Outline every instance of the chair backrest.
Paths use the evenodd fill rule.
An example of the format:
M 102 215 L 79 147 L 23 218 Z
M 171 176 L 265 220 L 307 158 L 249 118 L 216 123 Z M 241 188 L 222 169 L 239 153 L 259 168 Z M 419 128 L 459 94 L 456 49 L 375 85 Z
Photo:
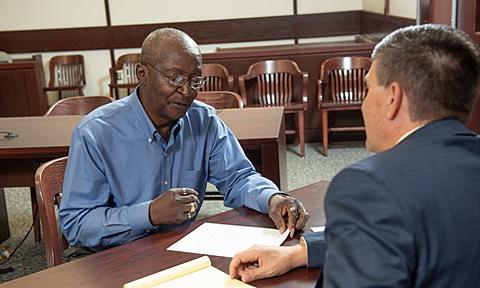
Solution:
M 110 69 L 110 75 L 111 83 L 118 84 L 132 84 L 132 87 L 136 86 L 138 82 L 138 79 L 136 75 L 136 67 L 139 62 L 140 64 L 140 53 L 131 53 L 125 54 L 120 56 L 116 61 L 115 66 Z
M 239 76 L 239 82 L 241 95 L 246 105 L 259 104 L 262 106 L 282 106 L 294 103 L 307 103 L 308 73 L 301 71 L 296 63 L 290 60 L 267 60 L 257 62 L 251 65 L 248 70 L 247 74 Z
M 361 103 L 367 94 L 367 89 L 364 80 L 365 76 L 370 68 L 371 64 L 371 58 L 357 56 L 355 57 L 337 57 L 326 59 L 322 64 L 320 68 L 320 78 L 318 87 L 319 99 L 319 104 L 327 102 L 340 103 Z
M 66 98 L 58 101 L 51 106 L 48 110 L 45 115 L 48 116 L 73 115 L 85 115 L 97 108 L 105 104 L 107 104 L 113 101 L 113 98 L 106 96 L 74 96 L 72 97 Z
M 220 64 L 212 63 L 207 63 L 202 65 L 202 76 L 205 77 L 206 81 L 204 85 L 201 89 L 201 91 L 225 91 L 227 90 L 232 91 L 233 89 L 234 80 L 233 76 L 229 74 L 229 72 L 226 67 Z
M 86 84 L 85 75 L 84 63 L 84 59 L 83 55 L 63 55 L 57 56 L 51 58 L 49 63 L 50 69 L 50 75 L 49 88 L 64 87 L 82 87 Z
M 243 102 L 241 97 L 237 93 L 229 91 L 200 91 L 195 99 L 210 105 L 217 109 L 236 108 L 243 108 Z
M 61 233 L 59 233 L 56 215 L 56 210 L 59 206 L 61 202 L 61 194 L 63 185 L 64 173 L 67 162 L 67 157 L 62 157 L 45 163 L 38 168 L 35 174 L 35 185 L 40 219 L 45 246 L 47 265 L 48 268 L 62 263 L 62 256 Z M 66 242 L 64 240 L 64 249 Z

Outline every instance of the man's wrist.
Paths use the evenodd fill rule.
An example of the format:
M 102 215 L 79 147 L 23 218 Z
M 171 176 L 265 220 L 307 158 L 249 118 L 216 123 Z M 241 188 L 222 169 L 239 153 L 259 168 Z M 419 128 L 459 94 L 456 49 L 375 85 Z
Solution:
M 308 263 L 308 249 L 306 244 L 305 241 L 300 241 L 300 244 L 298 244 L 294 246 L 292 246 L 292 253 L 291 257 L 292 261 L 292 269 L 297 267 L 306 266 Z
M 289 194 L 280 191 L 271 195 L 268 201 L 268 205 L 270 208 L 271 201 L 275 196 L 279 196 L 285 198 L 291 197 L 289 195 Z

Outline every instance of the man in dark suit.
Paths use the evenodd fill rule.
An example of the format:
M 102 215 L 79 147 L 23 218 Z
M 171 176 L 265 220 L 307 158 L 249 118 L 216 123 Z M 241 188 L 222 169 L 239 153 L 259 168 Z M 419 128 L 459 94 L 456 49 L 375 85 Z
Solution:
M 465 33 L 441 25 L 423 25 L 409 27 L 395 31 L 378 44 L 372 54 L 373 64 L 367 76 L 368 94 L 362 107 L 367 136 L 366 145 L 368 149 L 378 153 L 343 170 L 333 179 L 326 195 L 325 205 L 327 222 L 325 234 L 305 234 L 300 245 L 289 247 L 275 247 L 257 246 L 236 255 L 230 264 L 230 275 L 246 282 L 282 274 L 298 266 L 321 267 L 323 272 L 316 286 L 331 287 L 480 287 L 480 154 L 480 138 L 464 126 L 479 88 L 480 70 L 480 58 L 478 49 Z

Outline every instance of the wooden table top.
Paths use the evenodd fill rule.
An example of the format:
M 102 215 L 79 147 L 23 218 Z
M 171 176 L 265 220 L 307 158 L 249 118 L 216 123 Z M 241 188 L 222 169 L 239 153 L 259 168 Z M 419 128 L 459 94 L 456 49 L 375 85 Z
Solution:
M 122 287 L 123 284 L 160 271 L 199 257 L 201 255 L 165 250 L 172 244 L 205 222 L 268 227 L 274 227 L 268 216 L 243 207 L 197 221 L 189 225 L 178 228 L 168 232 L 158 233 L 122 246 L 113 248 L 67 263 L 26 276 L 0 285 L 0 287 L 35 287 L 39 288 L 64 287 L 74 288 L 79 287 Z M 290 193 L 302 201 L 312 217 L 303 230 L 308 231 L 311 227 L 325 224 L 323 204 L 325 193 L 329 183 L 325 181 L 321 181 L 293 191 Z M 309 269 L 302 267 L 293 270 L 282 276 L 253 282 L 252 285 L 259 287 L 314 287 L 320 269 Z M 231 258 L 214 256 L 210 256 L 213 266 L 218 268 L 227 273 Z M 295 238 L 286 241 L 285 245 L 292 245 L 298 243 L 299 233 L 297 233 Z
M 6 131 L 15 133 L 18 136 L 10 140 L 5 138 L 5 133 L 0 134 L 0 158 L 26 158 L 47 155 L 50 153 L 67 153 L 73 129 L 78 123 L 83 116 L 39 116 L 37 117 L 4 117 L 0 118 L 0 131 Z M 279 107 L 266 108 L 226 109 L 219 111 L 219 115 L 231 129 L 239 141 L 278 139 L 283 118 L 283 108 Z

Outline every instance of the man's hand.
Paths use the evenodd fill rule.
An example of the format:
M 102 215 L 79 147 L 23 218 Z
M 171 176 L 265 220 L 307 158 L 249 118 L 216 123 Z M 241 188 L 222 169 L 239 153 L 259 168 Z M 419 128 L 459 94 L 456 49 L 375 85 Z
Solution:
M 277 247 L 271 246 L 255 245 L 248 249 L 235 255 L 230 263 L 229 274 L 231 278 L 239 278 L 245 283 L 260 279 L 282 275 L 294 268 L 306 265 L 308 258 L 306 246 L 298 244 L 294 246 Z
M 152 225 L 156 226 L 162 224 L 175 224 L 183 222 L 187 219 L 193 218 L 199 206 L 198 192 L 190 188 L 171 188 L 160 195 L 150 203 L 149 210 L 149 215 Z
M 290 196 L 282 194 L 276 194 L 271 197 L 269 204 L 269 208 L 268 212 L 269 216 L 273 221 L 275 225 L 280 231 L 282 234 L 287 228 L 290 232 L 290 237 L 293 237 L 295 230 L 299 230 L 303 228 L 310 217 L 307 211 L 304 207 L 302 203 L 298 200 Z

